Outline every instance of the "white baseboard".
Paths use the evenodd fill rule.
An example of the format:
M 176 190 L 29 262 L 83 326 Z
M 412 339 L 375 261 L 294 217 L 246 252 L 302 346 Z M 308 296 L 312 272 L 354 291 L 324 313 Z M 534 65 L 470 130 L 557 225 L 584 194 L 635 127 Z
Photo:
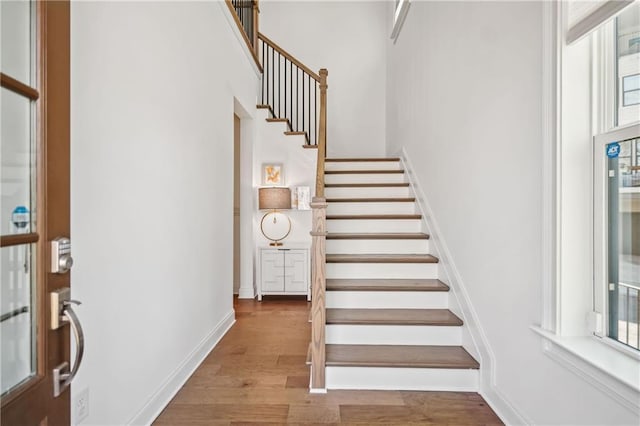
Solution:
M 150 425 L 168 404 L 206 357 L 231 327 L 235 322 L 235 313 L 232 309 L 197 346 L 187 357 L 168 377 L 160 387 L 151 397 L 147 402 L 127 423 L 129 425 Z
M 464 346 L 480 363 L 480 393 L 486 401 L 501 419 L 508 425 L 516 425 L 531 424 L 497 387 L 495 376 L 496 371 L 494 355 L 476 312 L 471 302 L 460 274 L 456 267 L 446 243 L 443 239 L 438 225 L 424 192 L 418 183 L 415 175 L 413 166 L 404 147 L 401 152 L 401 160 L 422 217 L 423 224 L 426 231 L 430 236 L 430 252 L 440 259 L 439 268 L 440 279 L 448 285 L 460 311 L 455 313 L 461 315 L 473 347 Z
M 240 287 L 238 294 L 238 298 L 241 299 L 254 299 L 255 295 L 253 289 L 249 289 Z

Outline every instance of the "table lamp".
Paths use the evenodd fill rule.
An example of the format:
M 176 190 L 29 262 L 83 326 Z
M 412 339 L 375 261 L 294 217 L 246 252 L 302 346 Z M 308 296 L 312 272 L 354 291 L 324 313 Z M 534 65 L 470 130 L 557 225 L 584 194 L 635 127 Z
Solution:
M 259 210 L 271 210 L 262 217 L 260 228 L 264 236 L 271 241 L 270 246 L 282 246 L 281 241 L 287 237 L 291 229 L 291 222 L 288 216 L 278 210 L 291 209 L 291 192 L 289 188 L 283 187 L 267 187 L 263 188 L 259 188 Z

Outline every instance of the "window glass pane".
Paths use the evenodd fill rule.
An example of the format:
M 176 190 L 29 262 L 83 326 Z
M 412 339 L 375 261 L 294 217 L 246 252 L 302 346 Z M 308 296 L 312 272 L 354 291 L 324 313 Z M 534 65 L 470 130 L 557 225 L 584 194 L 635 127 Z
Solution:
M 623 91 L 628 91 L 640 89 L 640 74 L 635 74 L 637 75 L 627 76 L 623 78 Z
M 624 92 L 623 94 L 623 107 L 629 107 L 640 104 L 640 90 L 635 90 L 633 91 Z
M 612 144 L 613 153 L 620 152 L 619 156 L 612 155 L 608 160 L 608 193 L 607 197 L 608 223 L 608 269 L 609 291 L 609 336 L 638 350 L 640 339 L 640 330 L 638 326 L 638 319 L 640 312 L 639 298 L 640 286 L 640 166 L 638 162 L 639 155 L 632 155 L 632 150 L 638 148 L 639 140 L 635 139 Z
M 35 232 L 34 220 L 35 168 L 34 133 L 33 129 L 34 105 L 30 100 L 3 88 L 0 92 L 0 102 L 2 106 L 0 113 L 1 140 L 0 153 L 0 176 L 1 192 L 0 215 L 0 233 L 4 235 L 20 233 Z
M 621 126 L 635 122 L 640 121 L 640 92 L 636 92 L 640 87 L 640 2 L 636 2 L 625 9 L 616 19 L 617 72 L 618 99 L 617 103 L 618 113 L 617 125 Z
M 19 245 L 0 249 L 0 274 L 1 278 L 0 309 L 0 390 L 3 395 L 35 374 L 36 368 L 36 331 L 35 286 L 35 245 Z
M 1 71 L 6 74 L 28 85 L 32 85 L 32 81 L 31 77 L 33 52 L 32 47 L 32 15 L 32 1 L 18 0 L 16 1 L 0 1 L 1 61 Z

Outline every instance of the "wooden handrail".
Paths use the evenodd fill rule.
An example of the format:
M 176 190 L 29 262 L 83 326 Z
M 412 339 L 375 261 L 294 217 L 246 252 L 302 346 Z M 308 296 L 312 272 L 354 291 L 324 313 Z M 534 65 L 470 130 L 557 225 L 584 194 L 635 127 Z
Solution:
M 326 388 L 325 369 L 326 365 L 325 338 L 326 310 L 326 216 L 326 199 L 319 197 L 314 197 L 311 206 L 313 210 L 312 225 L 312 297 L 311 320 L 311 378 L 310 389 L 323 392 Z
M 318 146 L 317 159 L 316 188 L 316 197 L 324 197 L 324 175 L 326 152 L 326 147 L 327 107 L 327 86 L 328 69 L 320 69 L 320 97 L 319 122 L 317 146 Z
M 258 38 L 270 46 L 295 65 L 311 76 L 316 81 L 320 82 L 320 76 L 305 65 L 295 58 L 289 53 L 279 46 L 274 42 L 263 34 L 259 32 L 258 34 Z
M 257 14 L 259 11 L 258 0 L 253 0 L 253 4 L 252 11 L 254 20 L 253 21 L 253 35 L 251 40 L 245 30 L 239 16 L 238 16 L 231 0 L 225 0 L 234 20 L 235 21 L 246 44 L 260 72 L 263 72 L 263 68 L 258 57 L 258 51 L 257 34 L 259 29 L 258 25 Z

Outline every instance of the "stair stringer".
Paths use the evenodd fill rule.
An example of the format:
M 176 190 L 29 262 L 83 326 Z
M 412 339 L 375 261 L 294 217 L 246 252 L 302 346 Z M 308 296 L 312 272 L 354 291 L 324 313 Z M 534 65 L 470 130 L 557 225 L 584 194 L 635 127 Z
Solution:
M 439 259 L 438 278 L 450 287 L 449 309 L 461 318 L 464 323 L 462 330 L 462 346 L 480 363 L 479 376 L 479 392 L 500 418 L 507 424 L 532 424 L 512 402 L 497 388 L 496 381 L 495 356 L 480 322 L 469 296 L 461 276 L 457 269 L 446 243 L 443 239 L 437 221 L 423 190 L 418 183 L 415 177 L 414 169 L 408 154 L 403 146 L 401 151 L 400 160 L 405 172 L 412 191 L 415 196 L 418 213 L 422 215 L 421 221 L 425 232 L 430 235 L 430 253 Z

